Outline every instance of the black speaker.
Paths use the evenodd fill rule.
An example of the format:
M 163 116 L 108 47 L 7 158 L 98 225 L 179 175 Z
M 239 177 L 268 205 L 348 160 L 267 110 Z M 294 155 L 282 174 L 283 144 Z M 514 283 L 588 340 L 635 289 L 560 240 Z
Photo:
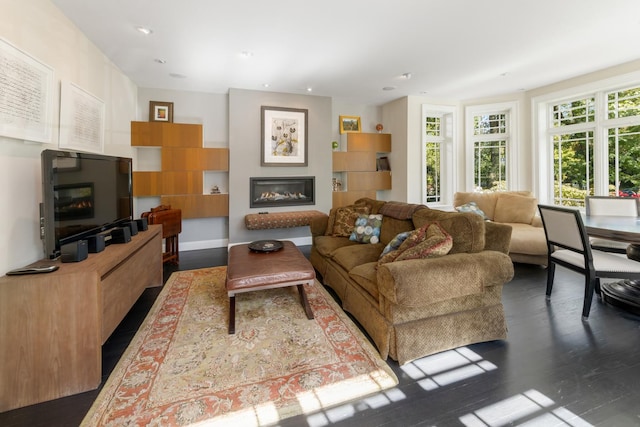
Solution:
M 88 256 L 88 245 L 87 240 L 78 240 L 78 241 L 66 244 L 61 247 L 61 262 L 66 263 L 73 262 L 77 262 L 85 260 Z
M 124 227 L 128 227 L 130 230 L 130 235 L 133 236 L 137 235 L 138 233 L 137 221 L 133 220 L 132 221 L 128 221 L 123 224 Z
M 130 227 L 116 227 L 111 232 L 111 238 L 110 243 L 127 243 L 131 241 Z
M 87 238 L 88 246 L 88 253 L 99 253 L 105 249 L 105 236 L 102 234 L 98 234 L 96 235 L 92 235 Z
M 137 222 L 138 231 L 147 231 L 148 229 L 148 220 L 145 216 L 145 218 L 140 218 L 135 220 L 136 224 Z

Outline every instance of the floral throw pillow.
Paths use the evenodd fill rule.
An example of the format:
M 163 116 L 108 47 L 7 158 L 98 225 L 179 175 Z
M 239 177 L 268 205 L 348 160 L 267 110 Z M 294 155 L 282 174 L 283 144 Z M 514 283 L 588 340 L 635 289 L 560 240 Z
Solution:
M 350 240 L 362 243 L 369 243 L 374 244 L 379 243 L 380 231 L 383 216 L 380 214 L 371 214 L 369 215 L 359 215 L 355 222 L 355 227 L 350 236 Z
M 488 219 L 488 218 L 484 212 L 477 206 L 476 202 L 469 202 L 463 205 L 462 205 L 455 208 L 458 212 L 471 212 L 481 216 L 482 217 L 486 220 Z
M 452 238 L 438 223 L 433 223 L 428 228 L 426 234 L 425 239 L 416 245 L 401 252 L 401 254 L 394 260 L 398 261 L 412 259 L 422 259 L 442 256 L 448 254 L 454 244 Z
M 337 208 L 333 225 L 332 236 L 343 237 L 350 237 L 354 229 L 356 219 L 362 214 L 368 214 L 370 210 L 368 206 L 350 206 L 346 207 Z
M 378 260 L 378 265 L 390 262 L 410 259 L 427 258 L 445 255 L 450 251 L 453 245 L 452 237 L 436 222 L 428 223 L 410 233 L 410 234 L 399 247 L 397 250 L 389 252 Z
M 389 253 L 397 250 L 400 246 L 413 231 L 405 231 L 407 232 L 402 232 L 396 235 L 385 247 L 380 255 L 379 259 L 383 258 L 383 257 Z

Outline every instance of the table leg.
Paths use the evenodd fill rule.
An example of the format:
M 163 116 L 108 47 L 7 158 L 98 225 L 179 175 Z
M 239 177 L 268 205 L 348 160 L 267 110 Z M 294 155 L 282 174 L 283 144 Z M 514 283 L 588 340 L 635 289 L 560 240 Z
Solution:
M 235 334 L 235 295 L 230 295 L 229 298 L 230 305 L 229 306 L 229 320 L 228 333 L 231 334 Z
M 314 316 L 307 298 L 306 293 L 304 289 L 304 285 L 300 284 L 297 287 L 300 294 L 301 300 L 302 305 L 305 311 L 306 315 L 309 320 L 314 319 Z
M 625 279 L 619 281 L 602 285 L 604 288 L 606 296 L 622 304 L 627 309 L 637 313 L 640 311 L 640 281 L 636 280 Z M 627 248 L 627 258 L 637 261 L 640 261 L 640 245 L 634 244 L 630 244 Z

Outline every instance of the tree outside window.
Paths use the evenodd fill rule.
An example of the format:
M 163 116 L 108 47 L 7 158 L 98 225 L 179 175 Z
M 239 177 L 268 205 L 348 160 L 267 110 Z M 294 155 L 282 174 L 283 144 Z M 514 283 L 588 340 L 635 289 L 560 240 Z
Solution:
M 508 186 L 507 179 L 507 169 L 508 125 L 508 116 L 506 112 L 492 114 L 479 114 L 473 116 L 474 173 L 474 187 L 476 191 L 493 191 L 506 190 Z
M 552 127 L 549 131 L 553 148 L 553 166 L 554 204 L 584 207 L 584 200 L 587 195 L 603 195 L 629 197 L 640 197 L 640 164 L 638 160 L 640 156 L 640 86 L 634 88 L 595 94 L 587 97 L 560 102 L 551 106 Z M 606 157 L 598 156 L 599 152 L 606 153 Z M 606 108 L 598 109 L 598 105 L 606 105 Z M 602 182 L 607 184 L 598 186 L 596 182 Z M 598 99 L 604 99 L 604 102 L 598 103 Z

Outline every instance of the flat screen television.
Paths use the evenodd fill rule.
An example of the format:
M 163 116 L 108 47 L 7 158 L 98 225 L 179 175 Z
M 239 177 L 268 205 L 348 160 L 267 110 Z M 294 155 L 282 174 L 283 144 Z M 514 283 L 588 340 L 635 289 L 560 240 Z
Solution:
M 103 232 L 121 225 L 133 219 L 132 188 L 132 160 L 128 158 L 70 151 L 44 150 L 41 155 L 42 175 L 41 236 L 44 247 L 45 257 L 52 259 L 59 257 L 61 246 Z

